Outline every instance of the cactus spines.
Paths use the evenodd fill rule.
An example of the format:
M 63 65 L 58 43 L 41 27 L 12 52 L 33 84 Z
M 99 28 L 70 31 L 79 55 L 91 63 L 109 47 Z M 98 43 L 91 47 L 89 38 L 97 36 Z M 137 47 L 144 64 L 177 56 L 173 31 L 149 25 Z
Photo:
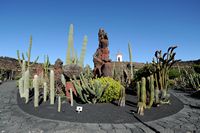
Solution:
M 79 61 L 79 67 L 80 65 L 83 69 L 84 65 L 84 59 L 86 52 L 87 41 L 88 42 L 87 36 L 84 36 L 83 45 L 82 44 L 82 49 Z
M 58 96 L 58 112 L 62 111 L 61 110 L 61 103 L 62 105 L 61 100 L 61 96 Z
M 54 81 L 55 83 L 54 76 L 54 72 L 52 69 L 50 72 L 50 104 L 53 105 L 54 104 L 55 94 L 55 86 Z
M 39 101 L 39 88 L 38 75 L 35 75 L 33 80 L 34 94 L 34 107 L 38 107 Z
M 43 99 L 45 103 L 47 100 L 47 91 L 48 87 L 47 89 L 47 83 L 45 81 L 43 84 L 44 86 Z
M 153 105 L 154 99 L 154 78 L 152 74 L 150 77 L 149 91 L 150 89 L 150 98 L 148 108 L 152 108 L 150 107 Z
M 28 103 L 29 99 L 29 89 L 30 85 L 28 84 L 30 84 L 29 79 L 30 81 L 29 77 L 30 77 L 29 69 L 25 72 L 24 81 L 24 91 L 25 101 L 26 99 L 25 103 Z
M 24 97 L 24 80 L 22 76 L 19 80 L 19 93 L 21 98 Z
M 71 106 L 73 106 L 73 92 L 71 87 L 70 89 L 70 98 Z
M 23 60 L 22 65 L 22 76 L 23 78 L 26 70 L 26 62 L 27 61 Z

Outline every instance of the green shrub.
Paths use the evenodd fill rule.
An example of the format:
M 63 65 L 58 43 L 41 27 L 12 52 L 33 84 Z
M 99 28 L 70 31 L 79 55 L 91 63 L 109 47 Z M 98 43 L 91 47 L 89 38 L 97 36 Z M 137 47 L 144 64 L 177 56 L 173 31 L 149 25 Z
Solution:
M 115 100 L 119 100 L 120 96 L 121 89 L 122 85 L 121 86 L 120 82 L 116 81 L 113 79 L 109 77 L 101 77 L 103 78 L 93 79 L 95 80 L 99 80 L 103 86 L 107 86 L 105 85 L 109 84 L 109 86 L 105 91 L 103 95 L 100 99 L 100 102 L 111 102 Z
M 193 67 L 195 71 L 196 72 L 200 74 L 200 64 L 196 64 L 194 65 L 193 66 Z
M 169 70 L 169 79 L 174 79 L 180 77 L 181 74 L 177 68 L 173 68 Z

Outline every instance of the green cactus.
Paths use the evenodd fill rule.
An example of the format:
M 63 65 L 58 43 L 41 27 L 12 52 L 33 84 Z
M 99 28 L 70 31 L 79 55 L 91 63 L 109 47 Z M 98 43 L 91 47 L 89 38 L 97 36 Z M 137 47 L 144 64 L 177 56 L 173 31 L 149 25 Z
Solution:
M 47 93 L 48 87 L 46 82 L 43 83 L 44 88 L 43 92 L 44 90 L 43 94 L 44 93 L 43 95 L 43 99 L 45 103 L 47 100 Z
M 79 67 L 80 65 L 83 69 L 84 65 L 84 59 L 86 52 L 87 41 L 88 42 L 87 36 L 84 36 L 83 45 L 82 44 L 82 49 L 79 61 Z
M 155 99 L 154 98 L 154 78 L 152 74 L 150 77 L 149 91 L 150 89 L 150 98 L 148 108 L 152 108 L 151 107 L 153 104 Z
M 120 97 L 118 105 L 121 107 L 125 107 L 125 98 L 126 92 L 125 94 L 125 89 L 122 85 L 121 90 Z
M 21 98 L 24 97 L 24 77 L 21 77 L 19 80 L 19 93 Z
M 84 36 L 84 38 L 82 48 L 81 55 L 79 59 L 78 58 L 76 51 L 75 53 L 74 44 L 73 34 L 74 34 L 73 24 L 70 24 L 68 39 L 68 44 L 66 58 L 66 62 L 65 64 L 67 65 L 72 64 L 76 64 L 82 67 L 83 67 L 85 53 L 86 53 L 87 37 L 88 36 Z
M 104 86 L 97 80 L 90 80 L 92 79 L 87 80 L 81 72 L 80 77 L 80 83 L 75 77 L 74 75 L 74 80 L 71 80 L 74 85 L 76 89 L 78 94 L 80 97 L 82 101 L 82 102 L 87 103 L 92 103 L 94 104 L 98 102 L 106 89 L 109 85 Z
M 55 94 L 55 83 L 54 76 L 54 72 L 52 69 L 50 72 L 50 104 L 53 105 L 54 104 Z
M 133 68 L 132 57 L 132 53 L 131 44 L 129 42 L 128 45 L 129 57 L 131 68 L 131 79 L 133 79 Z
M 49 57 L 48 55 L 45 55 L 44 58 L 43 68 L 44 72 L 44 78 L 47 82 L 49 73 L 49 68 L 50 64 Z
M 38 77 L 39 76 L 35 75 L 33 80 L 34 94 L 34 107 L 38 107 L 39 101 L 39 86 Z
M 142 101 L 141 100 L 141 93 L 140 82 L 138 80 L 137 85 L 137 92 L 138 102 Z
M 156 92 L 157 94 L 158 92 L 157 87 L 161 93 L 161 99 L 167 101 L 165 100 L 169 99 L 167 92 L 168 92 L 168 85 L 169 75 L 168 77 L 169 70 L 173 65 L 175 63 L 181 60 L 175 60 L 175 57 L 176 53 L 174 53 L 174 49 L 178 48 L 176 47 L 178 46 L 171 46 L 173 47 L 169 47 L 166 53 L 162 54 L 162 50 L 158 51 L 155 52 L 156 62 L 154 58 L 152 63 L 155 69 L 154 74 L 155 72 L 154 77 L 156 81 Z M 156 93 L 156 97 L 159 97 L 158 96 Z M 158 101 L 158 99 L 156 98 L 157 103 Z
M 71 55 L 70 51 L 72 50 L 72 54 L 74 49 L 73 46 L 74 46 L 73 43 L 74 43 L 73 36 L 74 32 L 73 28 L 73 24 L 70 24 L 69 32 L 68 39 L 67 55 L 66 56 L 66 64 L 71 64 L 72 63 L 71 60 Z
M 142 101 L 145 105 L 146 103 L 146 80 L 143 76 L 142 78 L 141 83 L 141 103 Z
M 29 68 L 38 61 L 39 57 L 40 56 L 37 57 L 35 61 L 31 64 L 30 62 L 31 56 L 32 42 L 32 36 L 30 36 L 30 42 L 28 50 L 26 53 L 27 59 L 27 68 Z M 25 58 L 24 53 L 22 53 L 22 59 L 21 61 L 20 54 L 19 50 L 17 50 L 17 54 L 19 63 L 22 69 L 22 64 L 23 66 L 22 62 L 23 63 L 22 61 L 26 59 Z
M 24 91 L 25 103 L 28 103 L 29 101 L 29 93 L 30 83 L 29 79 L 30 81 L 29 77 L 30 79 L 30 74 L 29 69 L 25 72 L 24 81 Z

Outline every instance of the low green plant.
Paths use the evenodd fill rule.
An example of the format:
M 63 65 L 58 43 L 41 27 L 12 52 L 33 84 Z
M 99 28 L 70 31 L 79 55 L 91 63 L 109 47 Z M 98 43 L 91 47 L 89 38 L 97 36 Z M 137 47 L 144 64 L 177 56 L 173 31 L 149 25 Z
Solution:
M 104 85 L 109 84 L 109 86 L 105 91 L 103 95 L 100 99 L 100 102 L 111 102 L 115 100 L 119 100 L 120 99 L 120 95 L 122 87 L 122 86 L 119 81 L 115 81 L 115 80 L 109 77 L 101 77 L 103 78 L 94 79 L 100 81 L 101 84 Z
M 195 71 L 195 72 L 200 74 L 200 64 L 196 64 L 194 65 L 193 66 L 193 67 Z
M 181 74 L 177 68 L 173 68 L 169 70 L 169 79 L 174 79 L 180 77 Z

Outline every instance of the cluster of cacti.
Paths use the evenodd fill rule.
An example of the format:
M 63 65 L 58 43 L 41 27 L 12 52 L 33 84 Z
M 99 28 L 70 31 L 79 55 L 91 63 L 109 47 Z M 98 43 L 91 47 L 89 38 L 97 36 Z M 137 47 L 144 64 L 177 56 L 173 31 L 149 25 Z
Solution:
M 154 78 L 152 74 L 149 78 L 148 76 L 146 81 L 146 78 L 142 77 L 141 81 L 138 81 L 137 84 L 137 88 L 138 104 L 138 114 L 140 115 L 144 115 L 144 110 L 147 108 L 151 108 L 151 107 L 155 101 L 154 94 Z M 149 95 L 150 95 L 148 99 L 149 99 L 147 102 L 147 93 L 149 93 Z
M 178 47 L 176 46 L 172 46 L 174 47 L 169 47 L 167 52 L 163 54 L 161 50 L 160 51 L 156 51 L 155 53 L 156 61 L 154 58 L 152 63 L 154 67 L 154 76 L 156 84 L 155 88 L 156 90 L 156 97 L 160 97 L 158 95 L 159 91 L 161 91 L 161 100 L 165 100 L 164 101 L 168 100 L 168 93 L 167 95 L 168 87 L 168 80 L 169 80 L 168 76 L 169 70 L 172 66 L 172 65 L 181 60 L 175 60 L 175 57 L 176 53 L 174 53 L 174 49 Z M 158 100 L 157 102 L 159 102 Z
M 35 61 L 31 64 L 30 60 L 31 56 L 32 42 L 32 36 L 30 36 L 30 42 L 28 50 L 26 53 L 27 59 L 28 57 L 27 61 L 27 65 L 24 66 L 27 67 L 28 70 L 32 65 L 36 63 L 39 58 L 39 56 L 37 57 Z M 22 69 L 22 75 L 24 71 L 23 66 L 24 68 L 23 63 L 24 60 L 25 62 L 25 57 L 23 52 L 22 55 L 22 59 L 21 61 L 20 54 L 19 50 L 17 50 L 17 54 L 19 63 Z
M 76 64 L 82 67 L 83 67 L 85 54 L 86 52 L 87 41 L 88 42 L 87 36 L 84 36 L 82 48 L 81 54 L 79 59 L 78 59 L 76 51 L 75 53 L 74 44 L 73 34 L 74 34 L 73 24 L 70 24 L 68 39 L 68 44 L 66 58 L 66 65 L 71 64 Z
M 199 90 L 200 88 L 200 74 L 197 73 L 193 71 L 189 72 L 188 71 L 184 69 L 182 74 L 176 81 L 176 88 L 189 88 L 193 90 Z
M 109 85 L 108 83 L 106 86 L 104 86 L 97 80 L 86 79 L 81 72 L 80 77 L 80 81 L 78 81 L 74 76 L 74 80 L 70 80 L 72 81 L 74 86 L 75 86 L 77 92 L 80 97 L 80 99 L 83 101 L 81 102 L 88 103 L 92 103 L 94 104 L 98 102 L 106 89 Z

